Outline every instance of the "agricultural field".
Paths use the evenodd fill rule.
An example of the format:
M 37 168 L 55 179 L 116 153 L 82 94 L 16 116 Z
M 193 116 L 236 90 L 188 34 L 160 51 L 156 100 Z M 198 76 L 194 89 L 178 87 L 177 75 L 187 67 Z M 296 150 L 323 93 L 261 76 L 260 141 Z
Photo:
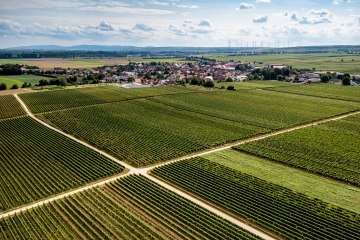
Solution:
M 115 58 L 73 58 L 69 59 L 57 58 L 45 58 L 23 59 L 0 59 L 0 64 L 19 64 L 31 66 L 36 66 L 43 69 L 51 69 L 56 67 L 67 68 L 89 69 L 107 65 L 107 66 L 120 65 L 126 65 L 130 62 L 192 62 L 190 61 L 184 61 L 184 59 L 178 58 L 152 58 L 130 57 L 119 57 Z
M 360 214 L 360 206 L 359 202 L 360 198 L 360 188 L 328 178 L 325 178 L 316 174 L 311 173 L 276 162 L 257 157 L 239 152 L 239 151 L 230 149 L 202 156 L 203 158 L 241 172 L 281 186 L 306 195 L 312 198 L 316 198 L 329 203 Z
M 54 124 L 69 133 L 79 138 L 84 139 L 99 148 L 104 149 L 119 159 L 135 166 L 139 166 L 151 164 L 156 162 L 181 156 L 188 153 L 255 135 L 270 131 L 264 128 L 218 118 L 194 112 L 181 110 L 159 103 L 145 99 L 135 100 L 67 110 L 49 113 L 43 115 Z
M 0 239 L 6 239 L 251 239 L 260 239 L 234 225 L 152 182 L 141 176 L 132 175 L 102 187 L 94 188 L 80 193 L 21 213 L 11 217 L 0 220 Z
M 236 146 L 235 149 L 241 151 L 296 167 L 328 177 L 348 183 L 360 186 L 360 129 L 360 114 L 343 119 L 329 122 L 275 136 L 258 141 Z
M 360 105 L 355 103 L 312 97 L 304 96 L 260 90 L 253 90 L 251 91 L 222 91 L 199 94 L 194 94 L 167 96 L 162 96 L 150 99 L 151 100 L 175 107 L 179 109 L 205 114 L 210 116 L 259 127 L 266 128 L 272 130 L 288 127 L 309 122 L 360 109 Z
M 104 103 L 108 103 L 153 96 L 174 94 L 194 92 L 199 90 L 193 90 L 178 86 L 170 87 L 154 87 L 146 88 L 128 89 L 111 86 L 107 86 L 103 87 L 92 87 L 75 89 L 50 91 L 28 93 L 19 95 L 33 113 L 37 113 L 61 110 L 63 109 L 79 107 Z
M 215 84 L 215 87 L 219 88 L 223 86 L 226 88 L 226 87 L 230 86 L 234 86 L 236 90 L 256 89 L 272 88 L 276 87 L 289 86 L 293 86 L 293 84 L 285 82 L 271 80 L 267 81 L 257 80 L 251 80 L 253 81 L 241 82 L 220 82 Z
M 288 93 L 300 94 L 304 95 L 321 97 L 335 99 L 344 100 L 349 101 L 360 102 L 360 87 L 352 86 L 346 86 L 330 84 L 315 84 L 313 85 L 290 85 L 286 87 L 283 86 L 279 87 L 275 87 L 269 90 Z
M 261 227 L 276 234 L 281 237 L 288 239 L 358 239 L 360 235 L 360 215 L 354 212 L 349 211 L 330 204 L 315 198 L 311 198 L 306 195 L 247 174 L 232 169 L 203 158 L 194 158 L 192 159 L 173 163 L 151 170 L 153 174 L 172 183 L 193 194 L 219 206 L 237 216 L 251 223 Z
M 0 75 L 0 83 L 4 83 L 6 84 L 8 89 L 9 89 L 15 84 L 17 84 L 20 89 L 21 87 L 24 82 L 31 83 L 33 87 L 34 85 L 39 83 L 39 80 L 46 79 L 50 79 L 47 77 L 32 75 L 9 75 L 3 76 L 5 75 Z
M 42 125 L 29 117 L 11 118 L 0 121 L 0 212 L 8 210 L 74 188 L 104 177 L 122 172 L 124 167 L 111 161 L 99 154 Z
M 1 96 L 0 94 L 0 119 L 2 119 L 20 116 L 25 114 L 25 112 L 20 104 L 17 100 L 13 95 L 7 95 Z
M 360 55 L 340 54 L 331 54 L 328 53 L 324 54 L 278 54 L 260 55 L 238 56 L 230 56 L 227 54 L 216 54 L 204 55 L 204 57 L 208 57 L 220 61 L 228 61 L 230 60 L 246 62 L 261 62 L 265 65 L 266 64 L 273 64 L 275 63 L 288 65 L 297 68 L 308 69 L 312 70 L 314 67 L 316 71 L 333 71 L 345 73 L 356 74 L 360 74 Z

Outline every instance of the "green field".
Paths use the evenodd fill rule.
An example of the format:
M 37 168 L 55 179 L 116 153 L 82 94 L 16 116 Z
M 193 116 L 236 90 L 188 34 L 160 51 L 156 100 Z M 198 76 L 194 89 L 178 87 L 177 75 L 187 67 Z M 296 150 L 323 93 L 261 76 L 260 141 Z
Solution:
M 301 129 L 261 140 L 237 146 L 235 149 L 296 167 L 359 186 L 360 186 L 360 115 L 357 115 L 348 117 L 344 119 L 330 122 L 315 126 Z
M 128 89 L 111 86 L 106 86 L 97 88 L 93 87 L 65 90 L 48 91 L 28 93 L 19 95 L 28 106 L 32 112 L 37 113 L 53 111 L 65 109 L 105 103 L 115 102 L 133 99 L 142 98 L 153 96 L 164 95 L 179 94 L 199 91 L 177 86 L 171 87 L 152 87 L 146 88 Z
M 114 163 L 101 155 L 54 131 L 42 125 L 29 117 L 21 117 L 12 119 L 0 120 L 0 212 L 56 194 L 85 184 L 98 179 L 121 172 L 125 168 L 120 165 Z
M 315 198 L 310 198 L 304 194 L 293 191 L 290 189 L 263 180 L 254 176 L 243 173 L 202 158 L 195 158 L 189 160 L 181 161 L 166 165 L 152 170 L 152 173 L 206 200 L 211 202 L 240 217 L 263 228 L 275 233 L 280 236 L 287 239 L 350 239 L 348 240 L 358 239 L 360 235 L 360 214 L 343 209 Z
M 215 87 L 219 88 L 222 86 L 226 87 L 225 88 L 229 86 L 234 86 L 236 90 L 256 89 L 272 88 L 276 87 L 285 86 L 293 86 L 293 84 L 285 82 L 269 80 L 270 81 L 251 80 L 253 81 L 241 82 L 223 82 L 215 83 Z
M 360 188 L 347 184 L 304 171 L 303 170 L 291 167 L 272 161 L 241 153 L 234 150 L 226 150 L 203 156 L 203 158 L 230 168 L 256 177 L 306 195 L 312 198 L 316 198 L 321 200 L 357 213 L 360 214 Z
M 11 75 L 4 76 L 0 75 L 0 83 L 4 83 L 6 84 L 8 89 L 9 89 L 14 85 L 12 84 L 17 84 L 19 88 L 21 88 L 23 83 L 26 82 L 31 83 L 33 87 L 34 85 L 39 83 L 39 80 L 45 79 L 49 79 L 50 78 L 41 76 L 33 75 Z
M 356 74 L 360 74 L 360 55 L 340 54 L 327 54 L 278 54 L 260 55 L 238 56 L 230 56 L 227 54 L 218 54 L 204 55 L 204 57 L 208 57 L 220 61 L 227 61 L 232 60 L 246 62 L 262 62 L 265 64 L 272 64 L 276 63 L 288 65 L 297 68 L 310 69 L 311 71 L 314 67 L 316 71 L 333 71 L 345 73 Z
M 127 162 L 135 166 L 145 165 L 181 156 L 185 154 L 213 146 L 270 131 L 268 129 L 209 116 L 193 112 L 181 110 L 165 105 L 144 99 L 140 100 L 136 100 L 61 111 L 43 114 L 44 116 L 54 124 L 69 133 L 85 140 L 100 148 L 108 151 L 119 159 Z
M 103 187 L 99 187 L 44 205 L 35 208 L 7 218 L 0 220 L 0 239 L 215 239 L 259 239 L 244 230 L 188 201 L 148 180 L 144 177 L 133 175 L 107 185 Z
M 3 95 L 5 96 L 0 96 L 0 119 L 2 119 L 20 116 L 25 114 L 25 112 L 20 104 L 17 100 L 13 95 Z
M 273 130 L 296 125 L 356 110 L 360 108 L 359 104 L 355 103 L 326 99 L 260 90 L 253 90 L 251 91 L 221 91 L 198 94 L 163 96 L 151 98 L 151 100 L 175 107 L 179 109 L 200 113 L 218 118 L 269 129 Z
M 349 101 L 360 102 L 360 87 L 354 86 L 346 86 L 331 84 L 316 84 L 312 85 L 293 85 L 276 87 L 269 89 L 274 91 L 290 93 L 306 95 L 311 96 L 315 96 L 328 98 L 335 99 L 345 100 Z

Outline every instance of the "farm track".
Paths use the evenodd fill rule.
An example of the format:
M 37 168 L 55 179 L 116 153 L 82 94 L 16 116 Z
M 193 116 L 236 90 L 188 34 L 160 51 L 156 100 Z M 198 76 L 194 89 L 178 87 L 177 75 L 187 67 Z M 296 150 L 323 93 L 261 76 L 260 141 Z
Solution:
M 157 167 L 171 163 L 205 155 L 231 148 L 234 146 L 264 139 L 273 136 L 320 124 L 345 118 L 349 116 L 359 114 L 360 111 L 357 111 L 340 115 L 325 119 L 293 127 L 254 137 L 209 149 L 204 151 L 191 154 L 155 165 L 144 168 L 136 168 L 125 163 L 119 160 L 107 153 L 94 147 L 91 145 L 68 134 L 46 123 L 39 119 L 32 113 L 21 99 L 15 94 L 16 98 L 24 109 L 27 115 L 43 125 L 77 142 L 97 152 L 123 166 L 127 168 L 129 172 L 120 176 L 118 176 L 73 190 L 42 201 L 7 212 L 0 214 L 0 219 L 35 207 L 39 205 L 45 204 L 95 187 L 100 186 L 131 174 L 140 174 L 144 176 L 169 190 L 174 192 L 183 197 L 197 204 L 211 212 L 256 235 L 264 239 L 274 239 L 274 238 L 245 223 L 240 221 L 236 218 L 229 215 L 206 203 L 175 187 L 148 174 L 149 171 Z

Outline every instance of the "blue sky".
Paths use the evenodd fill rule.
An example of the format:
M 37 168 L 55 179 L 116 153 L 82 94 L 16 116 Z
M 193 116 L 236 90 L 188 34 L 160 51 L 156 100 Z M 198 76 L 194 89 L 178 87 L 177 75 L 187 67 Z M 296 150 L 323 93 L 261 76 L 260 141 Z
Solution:
M 287 46 L 316 45 L 351 44 L 360 44 L 360 0 L 305 0 L 295 1 L 273 0 L 246 0 L 242 1 L 226 0 L 221 1 L 201 0 L 197 1 L 187 0 L 142 0 L 138 1 L 120 0 L 64 0 L 60 1 L 40 0 L 1 0 L 0 9 L 0 48 L 27 45 L 50 45 L 54 44 L 67 46 L 81 44 L 123 45 L 146 46 L 199 46 L 216 47 L 227 46 L 229 42 L 233 46 Z

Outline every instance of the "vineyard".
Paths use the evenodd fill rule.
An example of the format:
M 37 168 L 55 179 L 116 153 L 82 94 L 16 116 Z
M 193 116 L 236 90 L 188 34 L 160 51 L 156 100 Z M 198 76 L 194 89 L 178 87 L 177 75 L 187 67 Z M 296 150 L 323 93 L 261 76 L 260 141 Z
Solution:
M 184 87 L 155 87 L 131 89 L 126 89 L 118 87 L 107 86 L 105 87 L 93 87 L 78 89 L 62 90 L 28 93 L 19 95 L 33 113 L 39 113 L 60 110 L 70 108 L 86 106 L 104 103 L 115 102 L 152 96 L 153 96 L 194 92 L 196 90 L 191 90 Z
M 360 186 L 360 148 L 360 115 L 355 115 L 338 121 L 334 121 L 311 127 L 271 137 L 266 139 L 237 146 L 235 149 L 276 161 L 300 168 L 342 181 Z
M 2 95 L 4 96 L 0 96 L 0 119 L 2 119 L 20 116 L 25 114 L 25 113 L 21 106 L 14 96 L 12 95 Z
M 274 130 L 304 123 L 360 109 L 359 103 L 354 103 L 328 99 L 296 95 L 262 90 L 248 90 L 250 91 L 222 92 L 217 92 L 198 94 L 177 95 L 171 96 L 162 96 L 151 99 L 154 101 L 173 106 L 177 108 L 200 113 L 215 117 L 255 126 Z
M 317 199 L 310 198 L 303 194 L 295 192 L 289 189 L 265 181 L 250 175 L 239 172 L 202 158 L 197 158 L 189 160 L 183 161 L 170 164 L 154 169 L 152 173 L 197 195 L 259 226 L 287 239 L 347 239 L 351 240 L 360 238 L 360 215 L 332 205 Z
M 91 189 L 80 193 L 21 213 L 11 217 L 0 220 L 0 239 L 217 239 L 258 239 L 258 238 L 215 215 L 165 189 L 140 176 L 133 175 L 104 186 Z
M 99 154 L 69 139 L 64 136 L 45 127 L 29 117 L 22 117 L 13 119 L 0 120 L 0 212 L 53 195 L 104 177 L 121 172 L 124 168 Z
M 280 86 L 282 87 L 276 87 L 268 90 L 280 92 L 300 94 L 311 96 L 325 97 L 326 98 L 344 100 L 358 102 L 360 102 L 360 88 L 356 87 L 336 85 L 332 84 L 316 84 L 314 85 L 290 85 L 286 87 Z
M 181 110 L 165 105 L 144 99 L 94 106 L 85 108 L 81 108 L 44 114 L 45 117 L 62 129 L 78 137 L 86 140 L 97 147 L 106 150 L 121 160 L 136 166 L 151 164 L 161 160 L 165 160 L 181 156 L 188 153 L 204 149 L 213 146 L 270 131 L 268 129 L 217 118 L 193 112 Z

